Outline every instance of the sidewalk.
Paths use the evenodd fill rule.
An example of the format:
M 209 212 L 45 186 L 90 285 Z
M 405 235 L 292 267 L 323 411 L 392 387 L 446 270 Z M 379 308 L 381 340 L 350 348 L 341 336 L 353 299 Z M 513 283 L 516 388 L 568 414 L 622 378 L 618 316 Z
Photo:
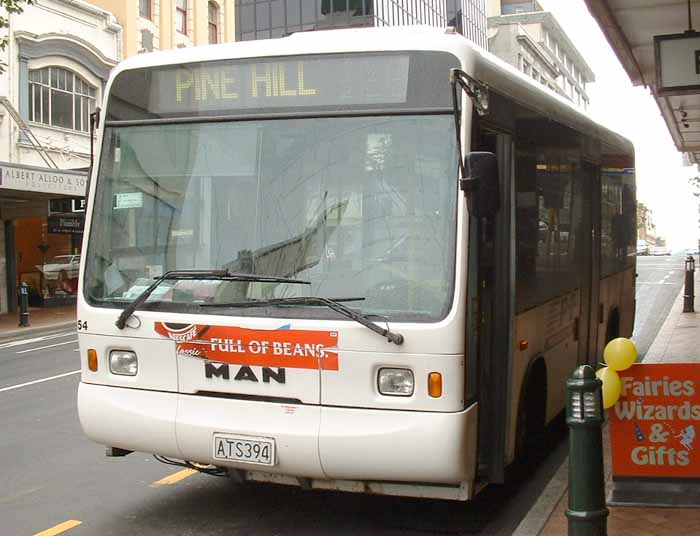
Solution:
M 700 534 L 700 508 L 669 508 L 608 506 L 610 513 L 608 520 L 608 535 L 613 536 L 671 536 Z M 667 318 L 646 355 L 644 363 L 700 362 L 700 276 L 700 271 L 696 271 L 696 313 L 683 313 L 683 289 L 678 295 Z M 567 534 L 568 521 L 565 515 L 568 500 L 568 496 L 565 492 L 538 536 L 561 536 Z M 610 476 L 611 463 L 607 427 L 604 431 L 604 453 L 606 472 L 606 486 L 608 492 L 611 485 Z
M 66 329 L 75 326 L 76 316 L 76 308 L 73 304 L 72 306 L 55 307 L 47 308 L 30 308 L 30 326 L 25 328 L 19 328 L 19 317 L 18 313 L 11 313 L 0 315 L 0 339 L 7 339 L 35 333 L 46 332 L 53 330 Z

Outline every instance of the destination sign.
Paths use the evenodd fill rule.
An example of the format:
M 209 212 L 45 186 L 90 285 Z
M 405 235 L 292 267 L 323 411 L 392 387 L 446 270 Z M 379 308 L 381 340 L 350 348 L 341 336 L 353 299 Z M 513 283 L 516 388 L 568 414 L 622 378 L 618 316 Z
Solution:
M 393 56 L 389 58 L 368 57 L 357 59 L 297 59 L 262 63 L 242 64 L 213 63 L 184 67 L 162 72 L 153 88 L 157 113 L 177 112 L 183 110 L 313 106 L 335 104 L 396 103 L 406 101 L 408 69 L 408 56 Z
M 124 71 L 118 75 L 112 86 L 108 105 L 107 120 L 119 120 L 172 117 L 191 117 L 248 113 L 254 111 L 285 111 L 305 108 L 345 109 L 349 108 L 406 107 L 433 104 L 449 105 L 449 69 L 458 63 L 454 55 L 438 52 L 408 52 L 385 54 L 348 54 L 284 57 L 257 59 L 214 61 Z

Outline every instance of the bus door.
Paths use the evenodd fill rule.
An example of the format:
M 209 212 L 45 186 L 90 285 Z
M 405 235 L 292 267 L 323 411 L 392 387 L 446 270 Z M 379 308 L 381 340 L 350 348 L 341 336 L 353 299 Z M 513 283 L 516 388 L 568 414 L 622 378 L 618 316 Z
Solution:
M 582 269 L 580 312 L 578 324 L 579 349 L 578 364 L 595 364 L 600 357 L 596 355 L 597 347 L 599 320 L 600 264 L 600 178 L 597 167 L 587 162 L 582 162 L 580 172 L 576 175 L 578 182 L 577 187 L 581 193 L 583 201 L 582 229 L 578 236 L 582 237 L 581 246 L 579 252 Z
M 483 218 L 470 217 L 469 244 L 468 308 L 469 312 L 467 344 L 468 363 L 467 376 L 476 376 L 476 386 L 468 379 L 467 388 L 470 393 L 474 388 L 479 405 L 478 458 L 480 479 L 495 483 L 503 482 L 504 476 L 506 431 L 510 383 L 510 358 L 512 345 L 515 273 L 512 254 L 514 243 L 512 204 L 512 140 L 510 135 L 498 132 L 483 130 L 477 134 L 474 145 L 475 150 L 493 152 L 498 159 L 500 208 L 492 218 Z

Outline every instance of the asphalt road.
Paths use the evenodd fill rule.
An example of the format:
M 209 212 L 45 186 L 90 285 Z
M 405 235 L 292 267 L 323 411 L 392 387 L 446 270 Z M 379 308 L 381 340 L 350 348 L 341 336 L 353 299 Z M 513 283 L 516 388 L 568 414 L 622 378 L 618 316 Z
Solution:
M 566 456 L 566 443 L 554 440 L 550 455 L 521 480 L 506 486 L 491 486 L 469 504 L 307 491 L 286 487 L 260 486 L 238 487 L 227 479 L 195 474 L 160 464 L 148 455 L 136 453 L 120 459 L 105 458 L 103 448 L 87 440 L 81 433 L 76 410 L 79 361 L 76 334 L 65 332 L 0 343 L 0 458 L 5 462 L 0 477 L 0 534 L 4 536 L 108 535 L 288 535 L 399 535 L 451 534 L 466 535 L 511 535 Z M 635 336 L 642 352 L 649 347 L 681 286 L 683 258 L 639 258 L 638 309 Z
M 685 256 L 680 255 L 672 256 L 648 256 L 638 257 L 637 261 L 636 300 L 636 313 L 633 339 L 637 347 L 640 361 L 648 350 L 667 316 L 677 296 L 684 281 L 684 268 Z

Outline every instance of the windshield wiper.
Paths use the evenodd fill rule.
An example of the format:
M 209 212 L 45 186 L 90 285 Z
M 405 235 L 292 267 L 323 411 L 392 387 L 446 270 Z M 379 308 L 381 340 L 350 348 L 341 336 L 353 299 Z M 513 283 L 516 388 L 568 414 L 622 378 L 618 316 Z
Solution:
M 170 271 L 155 279 L 153 283 L 148 287 L 124 308 L 115 323 L 119 330 L 124 328 L 128 319 L 136 310 L 141 305 L 145 302 L 161 283 L 167 280 L 211 280 L 234 281 L 263 282 L 301 284 L 310 285 L 309 281 L 300 280 L 288 278 L 233 272 L 226 270 L 178 270 L 176 271 Z
M 365 298 L 341 298 L 335 299 L 320 297 L 290 297 L 288 298 L 277 298 L 265 300 L 252 300 L 240 302 L 222 303 L 200 304 L 200 307 L 255 307 L 296 305 L 325 306 L 359 323 L 397 345 L 403 344 L 404 338 L 402 334 L 391 332 L 387 324 L 386 329 L 377 325 L 370 319 L 370 315 L 364 315 L 353 310 L 343 305 L 341 301 L 361 301 Z

